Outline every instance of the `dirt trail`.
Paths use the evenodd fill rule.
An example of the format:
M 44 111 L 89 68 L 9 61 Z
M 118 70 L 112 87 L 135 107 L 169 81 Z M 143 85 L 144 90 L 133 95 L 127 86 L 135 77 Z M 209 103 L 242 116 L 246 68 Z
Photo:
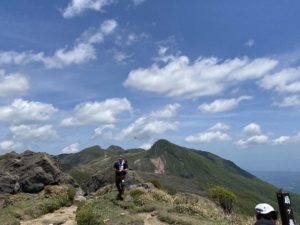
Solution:
M 37 219 L 32 220 L 24 221 L 21 222 L 21 225 L 75 225 L 77 224 L 75 220 L 76 213 L 77 207 L 76 205 L 72 205 L 71 207 L 64 207 L 52 213 L 46 214 L 41 217 Z
M 72 205 L 71 207 L 64 207 L 52 213 L 46 214 L 41 217 L 37 219 L 25 221 L 21 221 L 21 225 L 75 225 L 77 224 L 75 220 L 76 213 L 77 207 L 76 205 Z M 155 217 L 157 216 L 152 216 L 151 213 L 141 213 L 137 215 L 144 220 L 144 225 L 165 225 L 167 224 L 160 221 Z
M 138 216 L 142 218 L 144 221 L 144 225 L 165 225 L 168 223 L 164 223 L 160 221 L 155 217 L 157 216 L 153 216 L 149 213 L 139 213 Z

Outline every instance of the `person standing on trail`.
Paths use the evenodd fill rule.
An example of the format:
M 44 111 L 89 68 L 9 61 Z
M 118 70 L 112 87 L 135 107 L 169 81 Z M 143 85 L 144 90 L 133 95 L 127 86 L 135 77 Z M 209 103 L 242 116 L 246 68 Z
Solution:
M 254 225 L 276 225 L 276 221 L 278 217 L 278 213 L 271 205 L 264 203 L 260 203 L 262 204 L 258 204 L 255 208 L 256 217 L 257 221 Z
M 122 157 L 120 157 L 116 163 L 114 165 L 114 169 L 116 177 L 115 182 L 116 182 L 116 186 L 118 190 L 119 194 L 119 197 L 122 198 L 124 197 L 125 185 L 125 179 L 126 171 L 128 170 L 128 166 L 126 162 L 124 161 Z

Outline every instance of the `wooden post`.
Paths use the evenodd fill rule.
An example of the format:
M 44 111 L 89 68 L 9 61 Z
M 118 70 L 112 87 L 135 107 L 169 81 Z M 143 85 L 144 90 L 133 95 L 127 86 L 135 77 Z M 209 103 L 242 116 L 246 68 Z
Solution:
M 293 212 L 291 204 L 291 200 L 288 192 L 283 189 L 280 189 L 277 193 L 277 198 L 279 206 L 282 223 L 282 225 L 295 225 L 295 221 L 294 219 Z

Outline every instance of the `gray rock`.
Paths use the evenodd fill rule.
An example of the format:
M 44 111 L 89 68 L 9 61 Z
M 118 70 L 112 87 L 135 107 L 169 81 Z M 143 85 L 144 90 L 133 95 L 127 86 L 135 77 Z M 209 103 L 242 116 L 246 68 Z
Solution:
M 14 152 L 8 153 L 7 157 L 3 157 L 0 161 L 0 194 L 14 194 L 20 191 L 30 193 L 36 193 L 43 190 L 44 186 L 48 185 L 52 185 L 69 184 L 75 187 L 79 187 L 75 180 L 69 175 L 65 174 L 61 171 L 61 166 L 58 157 L 49 155 L 45 153 L 38 153 L 27 150 L 21 154 L 18 154 Z
M 90 193 L 95 192 L 101 188 L 109 184 L 114 184 L 115 182 L 115 174 L 112 167 L 108 167 L 102 171 L 100 171 L 96 174 L 92 176 L 91 180 L 88 182 L 87 187 L 87 194 L 92 194 Z M 144 181 L 136 172 L 132 170 L 128 170 L 126 175 L 125 178 L 125 183 L 126 187 L 128 187 L 132 185 L 137 185 L 135 184 L 143 183 Z

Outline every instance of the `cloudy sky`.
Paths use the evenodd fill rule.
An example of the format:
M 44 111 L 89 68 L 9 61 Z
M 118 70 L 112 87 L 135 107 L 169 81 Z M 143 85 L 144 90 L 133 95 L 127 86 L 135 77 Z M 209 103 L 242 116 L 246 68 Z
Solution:
M 228 1 L 170 0 L 74 0 L 30 1 L 0 1 L 0 155 L 11 151 L 22 152 L 27 149 L 46 152 L 55 155 L 62 153 L 74 153 L 91 146 L 98 145 L 105 149 L 113 144 L 127 149 L 140 147 L 148 150 L 157 139 L 166 139 L 178 145 L 211 152 L 234 162 L 246 170 L 284 170 L 299 171 L 300 151 L 300 26 L 299 1 L 281 2 L 275 1 L 232 0 Z

